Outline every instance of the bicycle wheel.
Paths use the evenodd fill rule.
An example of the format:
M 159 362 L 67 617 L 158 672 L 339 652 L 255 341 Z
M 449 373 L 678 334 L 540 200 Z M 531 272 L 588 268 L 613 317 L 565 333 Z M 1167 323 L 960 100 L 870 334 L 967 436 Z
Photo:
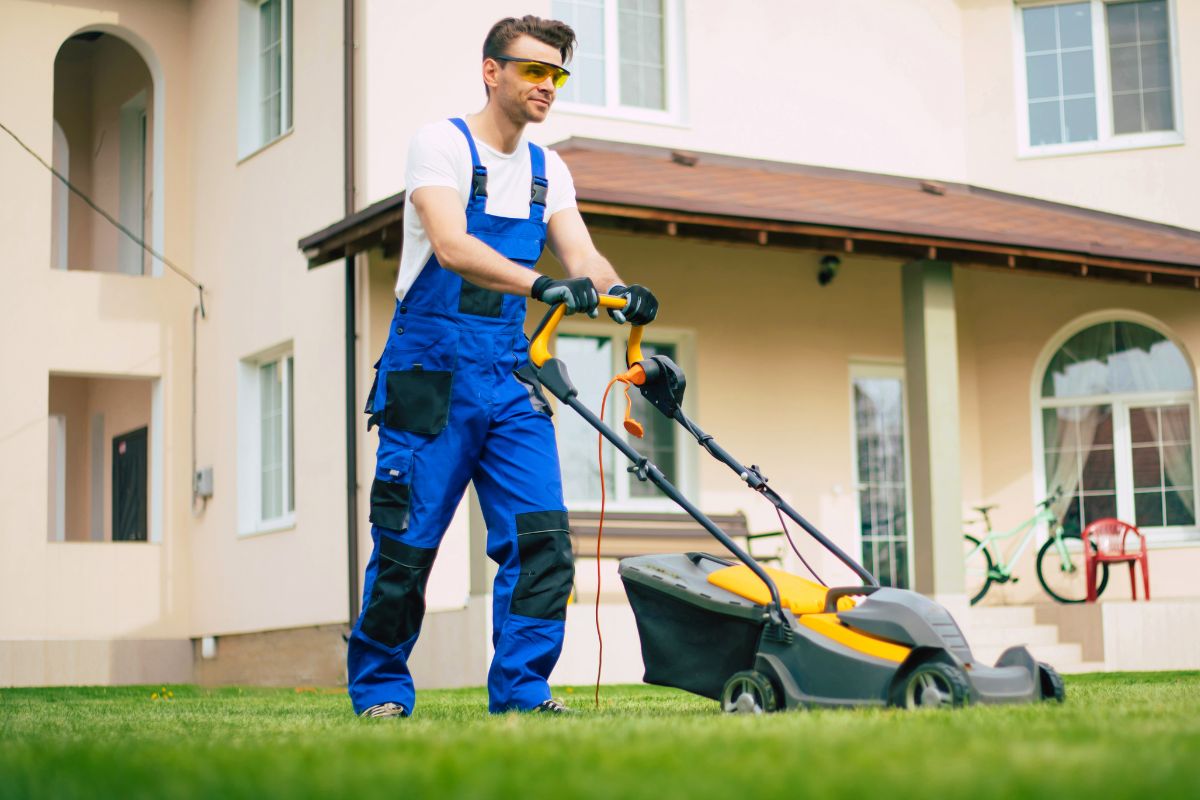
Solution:
M 1080 603 L 1086 601 L 1086 588 L 1087 584 L 1082 540 L 1078 534 L 1066 533 L 1062 538 L 1070 559 L 1070 564 L 1064 563 L 1052 537 L 1040 548 L 1037 558 L 1037 572 L 1039 581 L 1046 592 L 1057 601 L 1063 603 Z M 1098 570 L 1096 592 L 1098 598 L 1104 590 L 1108 579 L 1107 564 L 1101 563 Z
M 979 548 L 980 541 L 969 534 L 964 534 L 965 575 L 965 592 L 970 598 L 970 605 L 978 603 L 986 594 L 991 585 L 993 564 L 989 551 L 985 548 Z

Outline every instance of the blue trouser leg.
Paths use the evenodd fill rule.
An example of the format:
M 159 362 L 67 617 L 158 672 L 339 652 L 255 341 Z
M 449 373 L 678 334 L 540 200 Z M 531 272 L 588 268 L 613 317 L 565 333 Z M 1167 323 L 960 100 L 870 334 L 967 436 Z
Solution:
M 373 549 L 364 580 L 363 609 L 349 639 L 347 658 L 349 690 L 356 713 L 382 702 L 399 702 L 411 712 L 415 702 L 415 689 L 407 663 L 419 634 L 425 608 L 424 591 L 436 551 L 465 490 L 487 425 L 487 416 L 481 413 L 474 382 L 464 378 L 456 383 L 452 400 L 456 422 L 432 438 L 380 426 L 376 479 L 372 489 Z M 392 508 L 404 506 L 405 514 L 388 516 L 389 500 Z
M 490 426 L 473 479 L 487 526 L 487 553 L 500 566 L 494 584 L 493 627 L 494 655 L 488 678 L 489 709 L 493 712 L 530 709 L 550 698 L 548 679 L 562 650 L 566 605 L 573 582 L 574 571 L 553 426 L 548 416 L 533 409 L 525 389 L 511 379 L 497 398 Z

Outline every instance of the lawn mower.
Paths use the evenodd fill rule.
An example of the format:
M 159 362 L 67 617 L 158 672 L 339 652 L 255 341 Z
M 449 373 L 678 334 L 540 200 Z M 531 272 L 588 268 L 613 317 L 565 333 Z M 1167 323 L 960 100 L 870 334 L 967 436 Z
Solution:
M 1065 699 L 1062 678 L 1049 664 L 1037 662 L 1023 645 L 1007 648 L 992 667 L 977 662 L 955 620 L 944 607 L 917 592 L 880 586 L 876 578 L 783 500 L 756 466 L 745 467 L 683 413 L 682 404 L 686 381 L 683 371 L 666 355 L 642 356 L 640 326 L 632 329 L 626 356 L 628 371 L 613 379 L 637 388 L 655 409 L 680 425 L 706 452 L 725 465 L 855 573 L 861 585 L 831 587 L 779 570 L 763 566 L 675 488 L 660 470 L 579 400 L 564 363 L 550 354 L 549 340 L 566 311 L 560 304 L 550 309 L 535 331 L 530 347 L 530 361 L 540 384 L 575 411 L 633 463 L 628 470 L 640 480 L 651 482 L 717 540 L 737 560 L 700 552 L 625 557 L 618 568 L 638 626 L 647 683 L 678 688 L 716 700 L 729 712 L 758 713 L 797 708 L 889 705 L 902 708 L 957 707 L 972 703 L 1024 703 Z M 620 309 L 623 298 L 601 296 L 601 307 Z M 626 428 L 636 435 L 639 427 L 626 412 Z

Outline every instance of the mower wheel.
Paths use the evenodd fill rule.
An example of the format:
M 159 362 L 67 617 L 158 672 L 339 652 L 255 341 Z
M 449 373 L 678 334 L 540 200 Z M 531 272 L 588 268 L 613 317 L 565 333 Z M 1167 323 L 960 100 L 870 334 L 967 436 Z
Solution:
M 1062 703 L 1065 699 L 1065 684 L 1059 673 L 1051 666 L 1044 662 L 1038 662 L 1037 669 L 1041 700 L 1046 701 L 1055 701 Z
M 769 678 L 755 670 L 739 671 L 729 678 L 724 687 L 721 701 L 722 709 L 728 713 L 743 713 L 760 714 L 777 710 L 776 692 Z
M 958 667 L 938 661 L 927 661 L 917 666 L 902 677 L 893 691 L 892 702 L 894 706 L 911 710 L 930 708 L 951 708 L 965 706 L 970 697 L 970 688 L 965 672 Z

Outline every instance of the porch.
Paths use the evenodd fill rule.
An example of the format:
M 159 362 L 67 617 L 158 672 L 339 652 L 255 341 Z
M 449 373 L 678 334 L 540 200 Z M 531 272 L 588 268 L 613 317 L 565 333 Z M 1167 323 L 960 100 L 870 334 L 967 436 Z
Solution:
M 968 613 L 961 538 L 971 505 L 996 504 L 996 528 L 1014 528 L 1046 494 L 1056 464 L 1074 463 L 1077 475 L 1068 493 L 1078 526 L 1104 511 L 1136 517 L 1142 497 L 1157 493 L 1160 510 L 1194 490 L 1194 373 L 1188 353 L 1200 345 L 1200 319 L 1193 310 L 1200 277 L 1200 233 L 964 186 L 571 139 L 557 147 L 575 175 L 579 204 L 599 247 L 628 279 L 654 287 L 664 305 L 646 340 L 671 355 L 688 373 L 687 411 L 737 457 L 759 465 L 786 499 L 889 584 L 907 586 L 936 597 L 974 630 L 1005 628 L 1079 647 L 1078 663 L 1095 667 L 1106 659 L 1072 631 L 1083 626 L 1035 611 L 1019 625 L 1005 625 Z M 1063 345 L 1082 330 L 1118 323 L 1144 327 L 1184 359 L 1187 382 L 1139 405 L 1123 395 L 1108 403 L 1115 408 L 1171 407 L 1186 417 L 1185 439 L 1076 443 L 1069 460 L 1046 426 L 1046 410 L 1061 407 L 1041 391 Z M 357 269 L 361 282 L 357 390 L 386 337 L 404 197 L 398 194 L 300 242 L 312 266 L 365 251 Z M 484 529 L 477 510 L 466 502 L 453 523 L 429 586 L 430 614 L 413 669 L 440 649 L 430 641 L 443 622 L 459 636 L 466 618 L 486 642 L 491 563 L 482 557 Z M 773 510 L 733 477 L 647 408 L 635 410 L 651 430 L 645 449 L 707 514 L 743 514 L 751 534 L 780 530 Z M 1194 512 L 1186 509 L 1173 525 L 1147 517 L 1155 602 L 1126 612 L 1143 616 L 1178 600 L 1188 615 L 1200 556 Z M 554 349 L 568 362 L 583 400 L 598 411 L 600 389 L 619 364 L 627 330 L 603 321 L 567 319 Z M 568 504 L 573 511 L 594 512 L 600 499 L 595 435 L 570 414 L 555 414 Z M 560 680 L 585 680 L 583 665 L 594 668 L 590 599 L 596 595 L 596 562 L 581 557 Z M 611 560 L 601 560 L 601 595 L 608 664 L 637 664 L 637 643 Z M 604 460 L 609 510 L 655 514 L 672 510 L 625 473 L 609 453 Z M 1043 599 L 1028 551 L 1014 566 L 1018 581 L 991 590 L 985 604 L 1029 606 Z M 1182 446 L 1188 469 L 1152 484 L 1132 474 L 1150 447 Z M 795 542 L 806 560 L 830 584 L 852 582 L 851 574 L 800 535 Z M 359 474 L 370 474 L 374 438 L 361 435 Z M 477 682 L 487 664 L 485 646 L 474 664 L 461 682 Z M 1126 589 L 1116 581 L 1097 612 L 1102 617 Z M 791 572 L 805 569 L 782 541 L 778 554 Z M 358 532 L 360 571 L 370 546 L 363 529 Z M 359 492 L 359 519 L 366 519 L 366 498 Z M 984 633 L 980 647 L 1004 644 Z M 1113 347 L 1100 361 L 1132 351 Z M 547 255 L 539 269 L 559 271 Z

